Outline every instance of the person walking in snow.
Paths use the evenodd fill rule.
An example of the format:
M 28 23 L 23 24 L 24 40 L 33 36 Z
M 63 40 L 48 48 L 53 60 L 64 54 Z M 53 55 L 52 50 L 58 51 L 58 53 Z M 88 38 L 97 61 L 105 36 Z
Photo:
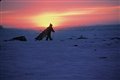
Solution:
M 50 23 L 49 27 L 47 27 L 46 32 L 46 40 L 52 40 L 51 33 L 51 32 L 55 32 L 52 26 L 54 26 Z
M 51 36 L 51 32 L 55 32 L 52 26 L 53 26 L 50 22 L 50 25 L 41 33 L 34 39 L 38 40 L 42 40 L 45 36 L 46 38 L 46 40 L 53 40 Z

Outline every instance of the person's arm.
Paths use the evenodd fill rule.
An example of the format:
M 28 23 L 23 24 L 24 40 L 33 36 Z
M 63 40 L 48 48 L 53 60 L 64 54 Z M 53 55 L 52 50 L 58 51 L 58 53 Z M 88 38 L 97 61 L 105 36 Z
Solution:
M 55 32 L 54 28 L 52 31 Z
M 52 32 L 56 32 L 55 31 L 52 27 Z

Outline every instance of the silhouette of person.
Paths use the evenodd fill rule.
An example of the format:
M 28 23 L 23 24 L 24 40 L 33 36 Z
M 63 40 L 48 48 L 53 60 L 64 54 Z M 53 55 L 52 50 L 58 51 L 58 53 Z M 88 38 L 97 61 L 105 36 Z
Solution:
M 53 40 L 51 36 L 51 32 L 55 32 L 52 26 L 54 26 L 50 23 L 51 24 L 47 27 L 46 32 L 47 32 L 46 36 L 46 40 Z
M 38 40 L 42 40 L 45 36 L 46 38 L 46 40 L 52 40 L 51 33 L 51 32 L 55 32 L 52 26 L 53 26 L 50 22 L 50 25 L 43 31 L 34 39 Z
M 46 40 L 53 40 L 51 36 L 51 32 L 55 32 L 52 26 L 53 26 L 51 23 L 50 24 L 46 29 Z

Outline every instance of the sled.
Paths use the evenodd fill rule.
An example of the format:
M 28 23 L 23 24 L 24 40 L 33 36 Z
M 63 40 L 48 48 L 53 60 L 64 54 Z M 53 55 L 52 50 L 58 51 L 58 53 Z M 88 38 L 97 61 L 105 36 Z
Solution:
M 47 30 L 45 30 L 39 34 L 35 39 L 37 40 L 41 40 L 46 37 L 47 33 Z

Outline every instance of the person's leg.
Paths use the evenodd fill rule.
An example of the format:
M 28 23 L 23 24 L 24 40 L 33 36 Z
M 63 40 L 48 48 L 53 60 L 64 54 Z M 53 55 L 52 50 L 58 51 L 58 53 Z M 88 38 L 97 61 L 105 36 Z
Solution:
M 52 40 L 52 38 L 50 34 L 49 36 L 49 40 Z
M 46 39 L 48 42 L 48 36 L 47 34 Z
M 48 34 L 48 39 L 51 40 L 52 40 L 51 35 L 52 34 Z

